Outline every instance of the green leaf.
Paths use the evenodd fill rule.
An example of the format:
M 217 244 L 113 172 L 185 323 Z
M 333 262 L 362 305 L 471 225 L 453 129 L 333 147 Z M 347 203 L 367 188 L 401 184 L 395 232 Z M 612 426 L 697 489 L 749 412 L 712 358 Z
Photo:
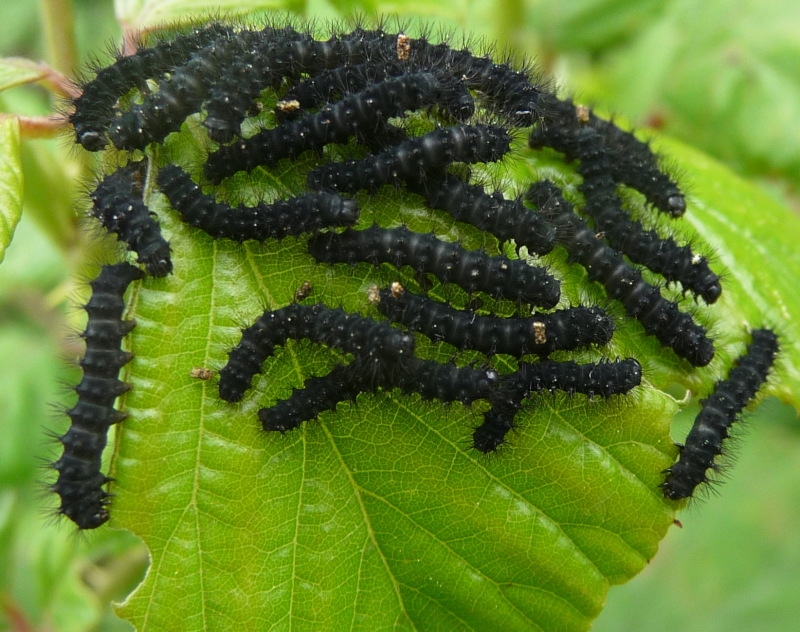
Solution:
M 176 274 L 166 279 L 147 279 L 130 300 L 138 324 L 130 343 L 136 353 L 128 378 L 135 386 L 123 402 L 130 415 L 119 432 L 113 525 L 130 529 L 149 545 L 154 562 L 145 582 L 119 612 L 142 630 L 275 624 L 288 619 L 322 629 L 424 629 L 585 630 L 601 610 L 608 586 L 628 580 L 646 565 L 673 519 L 673 508 L 657 492 L 662 470 L 676 457 L 667 429 L 678 402 L 646 383 L 634 396 L 606 402 L 556 397 L 536 397 L 518 419 L 521 427 L 509 446 L 491 458 L 473 452 L 468 439 L 487 404 L 446 406 L 392 393 L 365 395 L 284 437 L 262 432 L 255 411 L 289 395 L 307 376 L 325 374 L 337 360 L 330 352 L 308 343 L 289 344 L 272 358 L 241 405 L 227 405 L 218 398 L 215 384 L 188 377 L 193 367 L 220 368 L 239 336 L 239 329 L 264 309 L 288 304 L 302 281 L 312 281 L 314 300 L 369 314 L 366 288 L 398 279 L 413 286 L 413 278 L 368 266 L 319 266 L 305 252 L 303 238 L 261 245 L 214 241 L 178 221 L 159 193 L 148 200 L 172 242 Z M 404 224 L 496 251 L 497 242 L 477 230 L 460 229 L 444 216 L 421 211 L 420 198 L 391 190 L 376 196 L 360 196 L 363 223 Z M 220 193 L 230 199 L 248 197 L 251 186 L 285 194 L 302 186 L 306 170 L 317 163 L 311 157 L 277 173 L 235 177 Z M 585 354 L 586 360 L 619 355 L 665 355 L 638 334 L 639 323 L 621 322 L 615 345 Z M 172 138 L 157 160 L 197 164 L 204 154 L 192 141 L 191 130 L 182 138 Z M 651 363 L 648 376 L 660 381 L 678 362 Z M 429 357 L 446 360 L 453 352 L 439 345 L 420 350 Z M 581 276 L 553 255 L 551 263 L 573 280 Z M 597 292 L 570 283 L 573 295 Z M 497 304 L 502 314 L 511 312 L 512 304 Z M 458 300 L 449 287 L 436 290 Z
M 221 368 L 244 327 L 267 307 L 288 305 L 304 280 L 313 283 L 313 300 L 371 314 L 365 290 L 397 280 L 413 287 L 414 277 L 369 266 L 319 266 L 305 253 L 304 238 L 265 244 L 217 242 L 179 222 L 160 193 L 150 190 L 148 201 L 171 240 L 176 273 L 165 279 L 146 279 L 131 297 L 131 312 L 138 324 L 130 340 L 136 354 L 127 378 L 135 387 L 123 400 L 130 415 L 118 434 L 112 525 L 130 529 L 147 543 L 154 561 L 145 582 L 119 611 L 142 631 L 303 622 L 320 629 L 586 629 L 601 610 L 609 585 L 626 582 L 646 565 L 672 521 L 675 505 L 662 499 L 657 486 L 677 453 L 669 436 L 669 421 L 681 404 L 661 390 L 676 381 L 705 393 L 745 346 L 747 326 L 777 325 L 786 341 L 780 376 L 771 389 L 788 401 L 797 394 L 797 326 L 775 322 L 781 313 L 791 317 L 799 307 L 782 274 L 793 262 L 788 237 L 798 222 L 786 210 L 699 153 L 663 139 L 660 146 L 696 180 L 687 219 L 729 273 L 722 300 L 716 306 L 696 308 L 701 319 L 714 325 L 719 351 L 712 366 L 692 372 L 616 309 L 619 330 L 609 348 L 585 353 L 583 359 L 636 356 L 645 368 L 645 384 L 632 396 L 605 403 L 557 397 L 533 398 L 518 418 L 521 430 L 491 459 L 471 451 L 468 438 L 486 405 L 446 406 L 390 392 L 364 396 L 283 437 L 261 431 L 255 411 L 286 397 L 309 376 L 325 374 L 341 358 L 308 342 L 289 343 L 265 364 L 265 371 L 240 405 L 228 405 L 218 399 L 215 382 L 190 378 L 193 367 Z M 403 224 L 496 252 L 495 239 L 423 208 L 416 196 L 391 190 L 360 196 L 362 223 Z M 237 175 L 216 191 L 232 201 L 301 190 L 306 172 L 320 161 L 312 156 L 276 171 Z M 547 157 L 521 148 L 505 167 L 515 189 L 538 177 L 556 177 L 569 189 L 575 174 Z M 154 154 L 152 164 L 201 165 L 205 150 L 195 121 Z M 568 301 L 603 302 L 603 294 L 558 252 L 545 260 L 564 277 Z M 422 345 L 422 355 L 446 361 L 453 349 Z M 695 234 L 682 221 L 659 220 L 683 235 Z M 452 300 L 466 302 L 464 294 L 440 287 L 432 290 Z M 513 305 L 489 301 L 487 308 L 511 314 Z
M 0 118 L 0 262 L 2 262 L 21 216 L 22 206 L 23 178 L 20 163 L 20 137 L 19 122 L 16 117 L 11 116 Z
M 39 80 L 47 75 L 46 71 L 37 63 L 27 59 L 11 57 L 0 58 L 0 91 L 16 86 L 34 82 Z

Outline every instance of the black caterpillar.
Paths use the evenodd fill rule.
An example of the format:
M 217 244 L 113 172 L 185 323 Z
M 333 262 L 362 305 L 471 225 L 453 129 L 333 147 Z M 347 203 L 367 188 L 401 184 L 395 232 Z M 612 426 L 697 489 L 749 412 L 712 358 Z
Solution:
M 147 79 L 158 77 L 183 65 L 193 53 L 203 48 L 216 39 L 232 32 L 231 28 L 215 22 L 202 29 L 195 29 L 189 33 L 176 35 L 173 40 L 161 41 L 150 47 L 141 47 L 132 55 L 118 58 L 113 64 L 99 70 L 93 79 L 83 84 L 81 95 L 74 100 L 74 112 L 69 115 L 68 119 L 74 130 L 77 142 L 90 151 L 100 151 L 108 145 L 107 134 L 115 116 L 114 109 L 118 100 L 133 88 L 144 90 Z
M 467 51 L 453 51 L 445 44 L 431 45 L 425 39 L 414 40 L 403 35 L 357 29 L 348 35 L 336 36 L 325 42 L 313 40 L 309 34 L 298 32 L 291 27 L 275 28 L 269 26 L 260 31 L 241 30 L 234 33 L 221 32 L 203 48 L 194 51 L 183 65 L 177 66 L 170 77 L 159 82 L 158 90 L 117 117 L 109 132 L 110 139 L 118 149 L 142 149 L 151 142 L 160 142 L 171 132 L 176 131 L 188 115 L 199 111 L 205 103 L 208 111 L 206 125 L 215 140 L 226 142 L 238 132 L 238 124 L 250 111 L 254 99 L 267 87 L 277 88 L 283 79 L 296 79 L 304 73 L 313 74 L 344 64 L 362 63 L 369 59 L 407 60 L 411 68 L 420 71 L 443 69 L 472 89 L 481 90 L 492 110 L 516 124 L 530 124 L 539 117 L 541 89 L 530 82 L 530 73 L 512 70 L 507 64 L 496 64 L 488 58 L 477 58 Z M 398 55 L 398 42 L 401 38 L 408 47 L 408 55 Z
M 347 34 L 337 34 L 325 41 L 314 40 L 310 34 L 286 28 L 263 36 L 243 55 L 232 61 L 211 87 L 205 105 L 208 114 L 205 123 L 211 138 L 219 142 L 227 142 L 238 134 L 241 121 L 254 111 L 253 102 L 266 87 L 277 88 L 282 79 L 298 80 L 301 74 L 313 76 L 346 64 L 360 65 L 368 60 L 383 58 L 397 61 L 397 38 L 405 36 L 388 34 L 379 29 L 370 31 L 358 28 Z M 288 111 L 296 109 L 293 103 L 284 101 L 279 110 Z
M 469 293 L 481 291 L 495 297 L 502 297 L 547 308 L 555 307 L 560 298 L 560 283 L 542 268 L 535 267 L 522 260 L 511 260 L 504 256 L 490 256 L 480 250 L 466 250 L 458 244 L 445 242 L 430 234 L 415 233 L 404 227 L 390 229 L 374 226 L 364 230 L 347 229 L 342 233 L 325 233 L 312 236 L 308 243 L 309 252 L 318 262 L 354 264 L 361 261 L 376 265 L 388 263 L 398 268 L 408 265 L 420 272 L 433 274 L 444 283 L 454 283 Z
M 446 94 L 464 86 L 451 81 L 449 85 L 444 84 L 431 73 L 414 73 L 388 79 L 347 97 L 299 120 L 261 131 L 251 137 L 220 149 L 210 154 L 204 168 L 206 177 L 214 183 L 238 171 L 249 171 L 259 165 L 273 166 L 281 159 L 295 157 L 308 150 L 319 149 L 330 143 L 344 143 L 353 135 L 365 140 L 383 132 L 389 118 L 401 116 L 406 112 L 447 102 L 452 99 Z
M 142 149 L 152 142 L 160 142 L 170 133 L 178 130 L 187 116 L 200 110 L 213 85 L 222 78 L 228 66 L 238 59 L 246 57 L 260 41 L 279 40 L 285 37 L 291 38 L 294 30 L 289 27 L 279 30 L 267 26 L 263 31 L 243 30 L 221 34 L 203 48 L 193 52 L 186 63 L 176 68 L 170 76 L 160 81 L 156 92 L 146 96 L 142 104 L 136 104 L 116 118 L 109 131 L 109 138 L 116 148 L 129 150 Z
M 486 57 L 477 57 L 466 50 L 454 50 L 445 44 L 431 44 L 424 38 L 413 39 L 404 34 L 357 28 L 352 33 L 335 35 L 326 41 L 319 41 L 288 26 L 280 28 L 268 26 L 259 31 L 244 29 L 236 31 L 215 23 L 205 29 L 178 36 L 173 42 L 163 42 L 151 48 L 144 48 L 99 73 L 83 86 L 84 94 L 75 100 L 75 113 L 69 118 L 75 127 L 77 141 L 91 151 L 105 148 L 108 136 L 118 149 L 142 149 L 151 142 L 160 142 L 171 132 L 177 130 L 188 115 L 207 108 L 206 127 L 214 140 L 225 143 L 239 133 L 239 124 L 253 109 L 253 102 L 266 87 L 277 88 L 284 79 L 296 80 L 304 74 L 313 76 L 333 68 L 370 63 L 391 64 L 410 72 L 434 72 L 449 76 L 482 95 L 485 107 L 511 124 L 527 126 L 539 119 L 546 91 L 529 71 L 515 69 Z M 159 80 L 157 91 L 114 118 L 116 101 L 132 87 L 145 88 L 144 80 L 167 74 Z M 463 93 L 451 111 L 465 118 L 474 107 Z
M 307 181 L 310 188 L 320 190 L 356 192 L 362 189 L 373 191 L 385 184 L 400 186 L 403 182 L 418 183 L 423 182 L 434 174 L 441 174 L 453 162 L 475 163 L 499 161 L 510 149 L 511 138 L 507 130 L 500 126 L 478 124 L 447 127 L 413 138 L 380 153 L 371 155 L 363 159 L 331 163 L 315 169 L 309 173 Z
M 728 438 L 730 429 L 744 408 L 754 397 L 769 375 L 779 348 L 777 335 L 770 329 L 761 329 L 752 331 L 752 341 L 746 353 L 738 359 L 736 365 L 729 373 L 727 379 L 717 382 L 711 395 L 701 402 L 701 410 L 695 420 L 684 445 L 680 447 L 679 461 L 666 470 L 667 478 L 661 486 L 665 497 L 674 500 L 691 497 L 698 485 L 708 482 L 706 472 L 715 467 L 715 458 L 722 453 L 723 442 Z
M 585 211 L 594 219 L 596 230 L 602 233 L 612 247 L 624 253 L 634 262 L 642 264 L 671 282 L 680 282 L 683 288 L 703 298 L 709 304 L 715 302 L 721 294 L 721 286 L 719 276 L 712 272 L 705 258 L 695 254 L 689 246 L 679 246 L 672 237 L 663 238 L 655 231 L 644 229 L 640 223 L 629 218 L 616 191 L 616 185 L 611 168 L 613 161 L 598 131 L 590 126 L 583 126 L 574 133 L 574 148 L 572 152 L 580 161 L 578 169 L 584 179 L 581 189 L 586 199 Z
M 253 103 L 265 88 L 277 89 L 285 79 L 298 80 L 302 73 L 321 70 L 333 61 L 325 54 L 326 42 L 316 42 L 308 33 L 301 33 L 289 26 L 281 28 L 269 27 L 256 34 L 250 47 L 227 64 L 224 70 L 209 87 L 202 99 L 198 99 L 195 111 L 200 110 L 200 100 L 204 103 L 207 114 L 204 124 L 211 139 L 221 143 L 228 142 L 240 133 L 241 122 L 249 115 L 258 113 Z
M 671 348 L 678 356 L 687 360 L 694 366 L 706 366 L 713 358 L 715 352 L 713 343 L 706 335 L 705 329 L 693 321 L 690 315 L 680 311 L 675 303 L 664 298 L 657 287 L 651 285 L 644 280 L 640 271 L 628 264 L 620 255 L 609 248 L 584 221 L 574 213 L 571 206 L 561 195 L 557 187 L 547 180 L 532 185 L 525 196 L 559 228 L 559 242 L 563 244 L 572 259 L 582 265 L 587 271 L 589 279 L 603 284 L 611 297 L 617 299 L 623 304 L 628 315 L 639 320 L 647 333 L 656 337 L 662 345 Z
M 325 71 L 300 82 L 288 90 L 277 104 L 275 111 L 279 119 L 289 119 L 330 102 L 335 101 L 334 97 L 338 95 L 343 96 L 360 92 L 373 84 L 403 75 L 411 70 L 406 63 L 376 60 L 359 64 L 342 66 Z M 441 110 L 449 117 L 455 120 L 463 121 L 471 117 L 475 110 L 474 100 L 465 85 L 454 81 L 456 77 L 450 77 L 453 87 L 452 93 L 443 96 L 442 102 L 438 103 Z
M 641 383 L 642 369 L 638 361 L 632 358 L 621 361 L 587 364 L 547 361 L 536 363 L 521 363 L 518 371 L 503 377 L 499 389 L 491 398 L 492 407 L 484 415 L 484 422 L 473 432 L 473 444 L 475 449 L 484 453 L 495 451 L 505 440 L 506 435 L 514 426 L 514 419 L 518 410 L 522 407 L 522 400 L 531 393 L 560 390 L 570 394 L 581 393 L 590 397 L 599 396 L 605 398 L 618 394 L 627 393 Z
M 170 256 L 170 245 L 162 236 L 160 227 L 153 214 L 142 200 L 137 179 L 142 177 L 143 163 L 132 163 L 104 177 L 90 196 L 93 203 L 91 215 L 99 220 L 108 232 L 115 233 L 120 241 L 125 242 L 128 249 L 138 253 L 138 262 L 144 264 L 149 275 L 156 277 L 163 277 L 172 272 L 172 262 Z
M 359 358 L 362 365 L 371 362 L 394 362 L 401 356 L 411 354 L 414 348 L 414 336 L 391 327 L 388 323 L 321 305 L 303 305 L 295 303 L 276 310 L 267 310 L 249 327 L 243 330 L 241 341 L 229 354 L 229 360 L 220 372 L 219 392 L 222 399 L 230 402 L 239 401 L 250 386 L 253 376 L 261 372 L 264 361 L 273 354 L 275 347 L 283 345 L 289 339 L 308 339 L 352 353 Z M 361 380 L 367 381 L 366 374 L 361 374 Z
M 609 121 L 598 118 L 587 106 L 577 106 L 570 100 L 561 100 L 551 94 L 546 100 L 546 118 L 532 130 L 528 145 L 534 149 L 550 147 L 562 153 L 571 161 L 580 159 L 576 134 L 579 129 L 588 127 L 599 134 L 604 149 L 609 156 L 609 172 L 616 182 L 624 184 L 642 193 L 653 206 L 673 217 L 680 217 L 685 213 L 686 207 L 685 197 L 675 182 L 659 168 L 657 155 L 653 153 L 648 144 L 638 140 L 634 135 L 621 129 Z
M 120 349 L 122 338 L 135 327 L 135 321 L 121 320 L 125 307 L 124 294 L 130 283 L 145 277 L 141 270 L 127 263 L 104 266 L 97 278 L 91 282 L 92 295 L 85 307 L 89 319 L 83 335 L 86 343 L 86 353 L 80 363 L 84 375 L 75 389 L 79 400 L 67 413 L 71 420 L 70 429 L 58 439 L 64 446 L 63 454 L 52 466 L 58 473 L 58 478 L 50 488 L 62 498 L 59 513 L 69 517 L 80 529 L 95 529 L 108 520 L 109 494 L 102 487 L 111 480 L 101 472 L 101 460 L 110 426 L 124 419 L 126 414 L 112 408 L 116 398 L 129 390 L 131 385 L 118 379 L 120 369 L 132 359 L 133 354 Z
M 365 88 L 370 76 L 374 76 L 373 82 L 405 72 L 435 72 L 452 77 L 483 96 L 487 108 L 513 125 L 529 126 L 540 117 L 543 89 L 529 71 L 512 69 L 508 64 L 495 62 L 488 57 L 476 57 L 466 50 L 453 50 L 446 44 L 431 44 L 424 38 L 413 39 L 402 33 L 387 33 L 380 29 L 368 30 L 358 28 L 350 33 L 333 35 L 328 41 L 314 41 L 307 34 L 297 33 L 289 51 L 281 55 L 272 54 L 273 63 L 288 65 L 295 61 L 295 70 L 312 76 L 308 81 L 319 88 L 315 100 L 305 106 L 320 104 L 320 94 L 337 92 L 336 78 L 358 82 Z M 224 143 L 238 132 L 238 123 L 246 117 L 252 102 L 271 81 L 270 65 L 263 61 L 264 54 L 257 50 L 234 61 L 225 76 L 219 79 L 206 106 L 208 111 L 207 125 L 212 138 Z M 448 112 L 460 121 L 469 116 L 475 107 L 472 99 L 464 95 L 452 102 Z M 291 90 L 279 104 L 279 111 L 293 111 L 304 106 Z M 331 76 L 325 73 L 351 67 L 352 72 Z M 356 76 L 363 72 L 367 80 Z
M 315 419 L 321 412 L 334 409 L 339 402 L 356 399 L 359 393 L 372 390 L 373 385 L 363 380 L 366 368 L 357 360 L 349 365 L 337 365 L 325 376 L 307 378 L 302 389 L 294 389 L 292 395 L 287 399 L 279 401 L 271 407 L 259 409 L 258 415 L 264 430 L 268 432 L 277 431 L 282 433 L 295 429 L 304 421 Z
M 417 185 L 412 184 L 409 188 L 425 197 L 428 206 L 448 212 L 454 219 L 472 225 L 493 235 L 501 241 L 514 240 L 518 248 L 524 246 L 529 252 L 542 255 L 550 252 L 556 244 L 556 229 L 541 213 L 532 211 L 523 205 L 521 200 L 508 200 L 498 191 L 488 195 L 481 186 L 469 184 L 454 174 L 447 174 L 441 179 L 429 179 Z
M 513 317 L 481 316 L 470 310 L 459 310 L 425 297 L 408 292 L 398 283 L 393 283 L 390 288 L 381 290 L 375 303 L 379 311 L 391 321 L 401 323 L 413 331 L 421 332 L 435 341 L 444 341 L 461 350 L 471 349 L 480 351 L 488 355 L 507 354 L 518 357 L 529 354 L 547 355 L 556 350 L 574 350 L 595 344 L 602 345 L 610 342 L 614 329 L 614 323 L 601 308 L 593 307 L 574 307 L 547 314 L 537 314 L 527 317 Z
M 327 376 L 307 378 L 302 389 L 295 389 L 288 399 L 279 401 L 273 407 L 261 409 L 258 414 L 265 431 L 285 432 L 296 428 L 304 421 L 312 420 L 325 410 L 333 410 L 339 402 L 356 399 L 359 393 L 376 391 L 380 388 L 387 390 L 398 388 L 405 393 L 417 393 L 424 399 L 436 399 L 442 402 L 458 401 L 468 404 L 478 399 L 487 399 L 495 389 L 498 378 L 496 371 L 476 369 L 420 359 L 409 355 L 401 357 L 393 364 L 380 366 L 376 372 L 374 367 L 364 367 L 363 359 L 357 358 L 352 364 L 336 366 Z M 371 374 L 371 379 L 365 379 L 365 374 Z
M 160 189 L 167 197 L 170 203 L 186 223 L 202 230 L 214 238 L 223 238 L 238 241 L 253 240 L 280 239 L 288 235 L 300 235 L 326 227 L 349 226 L 355 224 L 359 216 L 359 208 L 356 202 L 331 193 L 313 193 L 271 203 L 261 203 L 252 207 L 241 204 L 235 207 L 216 201 L 212 196 L 203 194 L 201 189 L 184 170 L 175 165 L 167 165 L 160 170 L 157 178 Z
M 390 34 L 379 31 L 368 31 L 357 29 L 347 37 L 351 39 L 351 53 L 337 65 L 356 64 L 371 60 L 389 60 L 406 62 L 412 68 L 418 70 L 441 70 L 464 82 L 467 87 L 483 96 L 483 106 L 512 126 L 530 126 L 541 117 L 547 92 L 543 82 L 528 69 L 515 69 L 506 63 L 497 63 L 488 56 L 477 57 L 466 49 L 456 50 L 444 43 L 432 44 L 424 38 L 412 38 L 401 32 Z

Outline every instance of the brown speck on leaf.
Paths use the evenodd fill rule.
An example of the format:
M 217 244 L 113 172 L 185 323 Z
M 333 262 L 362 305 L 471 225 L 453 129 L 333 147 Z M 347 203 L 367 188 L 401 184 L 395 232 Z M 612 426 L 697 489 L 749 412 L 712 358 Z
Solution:
M 294 298 L 296 302 L 302 301 L 308 297 L 311 293 L 313 289 L 313 284 L 309 281 L 305 280 L 301 284 L 295 292 Z
M 380 290 L 377 285 L 373 284 L 368 288 L 367 293 L 367 298 L 368 302 L 372 305 L 376 305 L 380 303 Z
M 206 381 L 212 379 L 216 373 L 211 369 L 201 367 L 193 367 L 189 373 L 190 377 Z

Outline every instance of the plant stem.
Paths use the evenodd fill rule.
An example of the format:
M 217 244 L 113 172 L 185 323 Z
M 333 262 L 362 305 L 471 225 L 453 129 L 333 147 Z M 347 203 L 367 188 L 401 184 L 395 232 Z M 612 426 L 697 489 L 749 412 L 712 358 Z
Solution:
M 74 15 L 71 0 L 40 0 L 41 12 L 45 34 L 45 41 L 47 48 L 47 58 L 50 65 L 66 75 L 70 75 L 76 67 L 77 59 L 73 27 L 74 27 Z
M 508 52 L 518 57 L 527 49 L 524 37 L 524 12 L 525 4 L 524 0 L 499 0 L 496 6 L 498 18 L 496 34 L 498 42 L 506 47 Z

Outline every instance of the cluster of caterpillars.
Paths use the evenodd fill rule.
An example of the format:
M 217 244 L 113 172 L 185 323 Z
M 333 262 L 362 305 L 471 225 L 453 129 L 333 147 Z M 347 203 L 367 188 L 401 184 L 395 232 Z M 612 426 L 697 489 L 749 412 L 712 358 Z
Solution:
M 638 190 L 654 208 L 676 219 L 686 211 L 685 198 L 647 145 L 587 109 L 556 97 L 532 71 L 401 32 L 359 28 L 322 39 L 288 24 L 252 29 L 214 23 L 155 43 L 115 62 L 85 82 L 69 117 L 78 143 L 91 152 L 112 146 L 129 154 L 127 164 L 102 178 L 92 195 L 92 215 L 134 253 L 150 277 L 172 273 L 170 247 L 143 198 L 141 174 L 151 151 L 195 114 L 215 144 L 203 165 L 155 164 L 156 185 L 183 221 L 217 239 L 264 242 L 292 235 L 304 237 L 308 253 L 319 265 L 358 264 L 406 268 L 475 294 L 516 302 L 520 316 L 508 317 L 462 309 L 396 283 L 370 289 L 365 306 L 375 317 L 307 301 L 310 287 L 298 289 L 298 302 L 265 311 L 244 332 L 219 375 L 219 396 L 228 403 L 242 400 L 268 357 L 288 340 L 307 339 L 349 354 L 353 359 L 311 379 L 285 399 L 258 412 L 264 430 L 286 432 L 362 392 L 394 389 L 445 402 L 485 400 L 490 404 L 472 438 L 475 450 L 494 452 L 505 440 L 525 399 L 534 393 L 556 390 L 601 398 L 629 392 L 641 383 L 642 367 L 635 358 L 584 364 L 550 359 L 550 354 L 608 345 L 616 328 L 610 316 L 598 305 L 562 307 L 560 279 L 534 258 L 560 248 L 665 347 L 694 367 L 707 366 L 716 350 L 705 328 L 641 274 L 643 266 L 710 305 L 721 295 L 720 280 L 703 256 L 631 219 L 617 191 L 623 185 Z M 63 456 L 56 464 L 61 511 L 85 529 L 106 521 L 108 498 L 99 460 L 109 425 L 123 419 L 112 407 L 115 397 L 129 387 L 118 379 L 119 368 L 132 357 L 118 346 L 133 322 L 121 320 L 124 288 L 144 273 L 129 264 L 106 266 L 92 285 L 84 371 Z M 728 428 L 765 380 L 778 346 L 772 332 L 756 331 L 750 352 L 710 398 L 663 489 L 670 499 L 689 496 L 711 466 Z M 364 225 L 354 193 L 374 193 L 386 185 L 407 190 L 428 206 L 516 248 L 517 257 L 468 248 L 404 226 Z M 578 213 L 553 182 L 535 182 L 515 200 L 475 182 L 466 166 L 504 161 L 519 133 L 529 134 L 530 148 L 550 148 L 577 162 L 584 202 Z M 202 190 L 242 171 L 270 168 L 313 151 L 319 158 L 298 195 L 259 204 L 231 206 Z M 485 354 L 484 365 L 464 367 L 415 356 L 418 336 Z M 243 134 L 242 122 L 258 113 L 265 95 L 271 95 L 273 123 L 253 135 Z M 326 160 L 325 146 L 351 143 L 359 147 L 356 159 Z M 492 364 L 497 355 L 519 359 L 512 373 L 499 373 Z M 113 303 L 114 310 L 96 311 L 97 302 Z M 402 124 L 411 112 L 418 116 L 414 126 Z M 189 172 L 202 173 L 206 183 L 195 182 Z

